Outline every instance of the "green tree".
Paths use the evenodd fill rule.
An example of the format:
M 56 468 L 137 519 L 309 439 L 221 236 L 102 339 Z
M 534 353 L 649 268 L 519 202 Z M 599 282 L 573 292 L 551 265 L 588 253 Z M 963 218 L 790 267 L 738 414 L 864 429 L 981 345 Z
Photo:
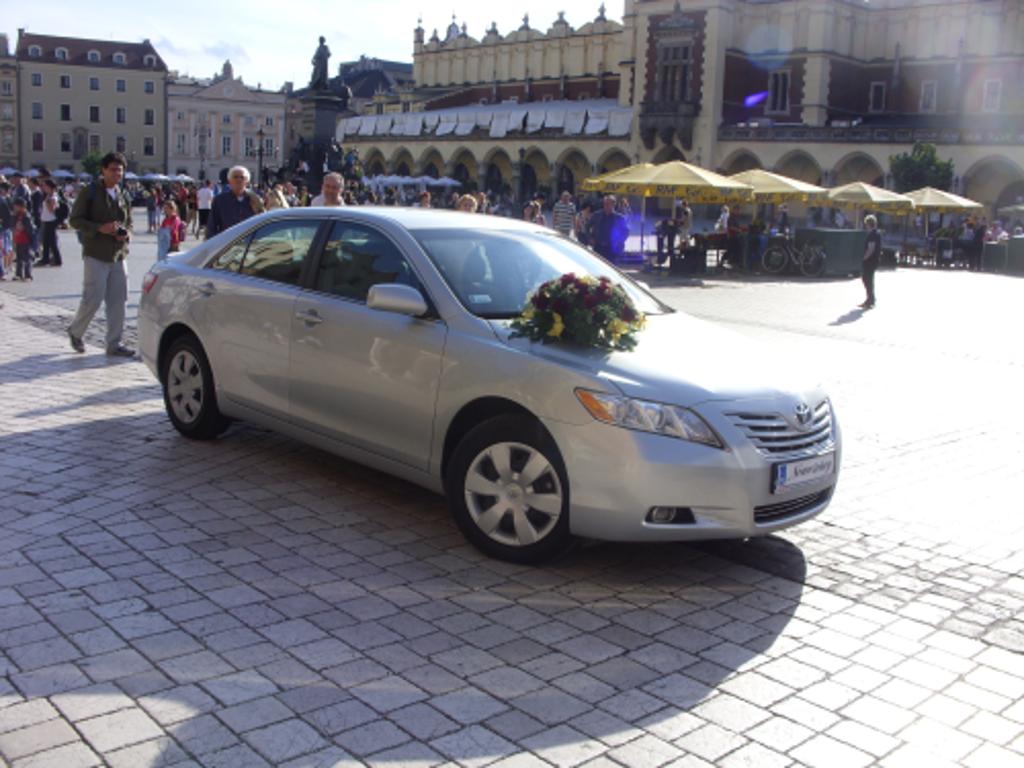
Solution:
M 102 159 L 103 155 L 98 151 L 93 150 L 81 158 L 81 163 L 84 171 L 95 177 L 100 173 Z
M 953 179 L 953 160 L 942 161 L 938 159 L 935 145 L 917 142 L 910 152 L 890 156 L 890 168 L 897 192 L 905 192 L 927 187 L 932 187 L 942 190 L 949 190 Z

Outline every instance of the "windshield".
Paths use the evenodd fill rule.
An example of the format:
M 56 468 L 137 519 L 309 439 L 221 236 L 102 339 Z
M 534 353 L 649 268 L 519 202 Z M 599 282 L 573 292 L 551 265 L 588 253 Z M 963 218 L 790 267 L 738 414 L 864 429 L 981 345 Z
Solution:
M 571 272 L 580 276 L 607 277 L 614 283 L 621 284 L 638 309 L 645 314 L 660 314 L 672 311 L 601 258 L 569 240 L 554 233 L 523 231 L 431 229 L 411 231 L 464 306 L 475 315 L 489 319 L 507 319 L 519 316 L 532 292 L 542 283 Z

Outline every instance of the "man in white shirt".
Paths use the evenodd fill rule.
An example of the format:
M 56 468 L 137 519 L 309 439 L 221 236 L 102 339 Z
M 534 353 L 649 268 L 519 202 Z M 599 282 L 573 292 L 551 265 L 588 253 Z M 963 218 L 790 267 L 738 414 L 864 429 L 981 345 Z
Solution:
M 311 200 L 311 206 L 316 207 L 322 206 L 327 207 L 340 207 L 344 206 L 341 196 L 343 185 L 343 180 L 340 174 L 333 172 L 325 175 L 322 182 L 321 193 Z
M 198 230 L 206 227 L 215 194 L 210 180 L 206 180 L 202 186 L 197 191 L 196 195 L 197 201 L 198 219 L 196 233 L 198 236 Z

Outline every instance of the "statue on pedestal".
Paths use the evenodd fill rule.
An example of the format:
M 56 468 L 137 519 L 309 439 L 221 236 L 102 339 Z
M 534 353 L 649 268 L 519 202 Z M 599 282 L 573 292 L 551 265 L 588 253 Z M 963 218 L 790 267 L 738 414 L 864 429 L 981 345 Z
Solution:
M 312 76 L 309 87 L 314 90 L 327 90 L 329 86 L 328 83 L 328 63 L 331 53 L 325 42 L 325 37 L 319 36 L 319 46 L 312 60 L 313 68 Z

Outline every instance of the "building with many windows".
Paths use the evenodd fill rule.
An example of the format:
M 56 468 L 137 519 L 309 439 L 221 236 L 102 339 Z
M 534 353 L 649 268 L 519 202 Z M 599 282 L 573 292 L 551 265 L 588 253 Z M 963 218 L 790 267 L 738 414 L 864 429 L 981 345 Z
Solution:
M 70 38 L 27 33 L 20 29 L 16 52 L 18 64 L 18 103 L 20 164 L 24 166 L 45 165 L 51 169 L 82 170 L 80 161 L 89 152 L 122 151 L 128 159 L 130 170 L 140 173 L 164 170 L 166 158 L 165 90 L 167 67 L 148 40 L 138 43 Z
M 359 149 L 367 170 L 390 173 L 445 173 L 486 189 L 574 188 L 580 178 L 635 162 L 683 159 L 730 174 L 758 166 L 815 183 L 834 185 L 858 179 L 890 187 L 889 158 L 921 141 L 936 144 L 940 158 L 954 161 L 954 190 L 996 208 L 1024 196 L 1024 5 L 1017 0 L 689 0 L 625 0 L 622 23 L 605 18 L 603 6 L 596 20 L 574 29 L 561 15 L 546 32 L 532 29 L 527 18 L 519 29 L 503 35 L 492 27 L 479 41 L 453 22 L 443 37 L 414 30 L 415 91 L 367 107 L 363 116 L 340 121 L 338 136 Z
M 10 51 L 8 39 L 5 34 L 0 34 L 0 167 L 20 167 L 18 154 L 17 131 L 18 122 L 17 117 L 18 109 L 17 92 L 17 60 Z
M 167 124 L 169 143 L 167 166 L 170 174 L 184 173 L 197 179 L 219 178 L 233 165 L 246 165 L 255 179 L 261 162 L 264 169 L 277 169 L 283 162 L 281 151 L 284 142 L 286 94 L 282 91 L 273 92 L 247 86 L 240 77 L 235 77 L 230 62 L 225 62 L 222 72 L 210 79 L 172 76 L 168 85 Z

